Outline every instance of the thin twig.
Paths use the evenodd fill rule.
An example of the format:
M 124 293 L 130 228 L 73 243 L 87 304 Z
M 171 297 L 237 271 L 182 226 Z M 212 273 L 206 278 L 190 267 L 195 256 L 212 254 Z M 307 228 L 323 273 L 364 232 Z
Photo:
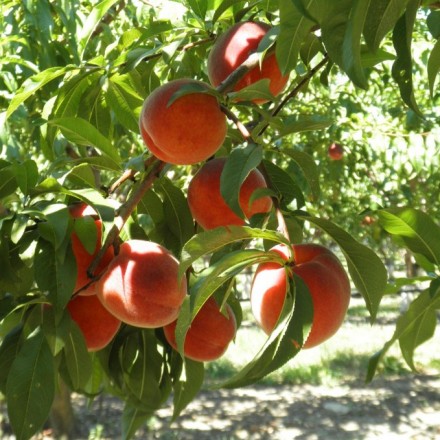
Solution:
M 139 172 L 133 169 L 128 169 L 124 171 L 124 172 L 111 186 L 109 190 L 109 194 L 113 194 L 125 181 L 130 180 L 134 181 L 135 175 Z M 154 156 L 150 156 L 149 158 L 145 160 L 144 165 L 145 169 L 147 169 L 153 164 L 156 159 Z
M 329 60 L 328 56 L 329 55 L 325 54 L 322 60 L 314 67 L 309 71 L 307 73 L 301 80 L 281 101 L 275 108 L 272 112 L 273 117 L 277 115 L 289 101 L 293 99 L 297 96 L 313 77 L 322 67 L 326 65 Z M 270 124 L 266 124 L 259 132 L 258 136 L 261 136 L 265 132 L 269 125 Z
M 245 124 L 243 124 L 240 120 L 230 109 L 223 105 L 220 106 L 220 107 L 222 111 L 236 126 L 245 141 L 249 142 L 253 142 L 252 136 Z

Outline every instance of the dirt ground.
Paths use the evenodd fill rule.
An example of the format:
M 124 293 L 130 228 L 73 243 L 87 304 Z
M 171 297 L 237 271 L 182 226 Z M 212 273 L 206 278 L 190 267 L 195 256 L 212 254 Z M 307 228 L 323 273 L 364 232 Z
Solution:
M 440 376 L 418 376 L 376 378 L 372 384 L 353 383 L 335 387 L 306 385 L 273 387 L 255 386 L 234 390 L 202 391 L 177 421 L 169 425 L 172 410 L 171 406 L 161 409 L 149 425 L 149 430 L 141 429 L 136 437 L 140 439 L 192 439 L 196 440 L 233 439 L 307 440 L 346 439 L 427 440 L 440 439 Z M 82 427 L 101 425 L 101 439 L 120 439 L 120 420 L 121 404 L 115 400 L 98 401 L 88 410 L 83 399 L 77 399 L 77 409 L 83 422 Z M 88 434 L 84 431 L 84 437 L 77 437 L 86 439 Z

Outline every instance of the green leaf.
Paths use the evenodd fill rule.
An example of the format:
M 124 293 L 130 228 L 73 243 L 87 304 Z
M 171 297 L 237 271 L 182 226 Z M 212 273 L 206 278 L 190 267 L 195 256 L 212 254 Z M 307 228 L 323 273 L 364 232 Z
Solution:
M 48 83 L 70 71 L 78 69 L 77 67 L 69 65 L 70 66 L 58 67 L 52 67 L 28 78 L 23 84 L 11 101 L 6 113 L 6 119 L 25 101 Z
M 371 0 L 354 0 L 350 13 L 343 42 L 342 63 L 344 70 L 355 84 L 360 87 L 366 89 L 367 87 L 367 80 L 364 73 L 361 58 L 361 38 L 364 25 L 367 15 L 368 9 L 371 3 Z
M 94 219 L 90 216 L 85 216 L 74 220 L 74 230 L 85 249 L 91 256 L 94 252 L 96 247 L 96 243 L 98 238 L 98 230 Z
M 409 367 L 415 372 L 416 368 L 414 364 L 414 353 L 417 347 L 432 338 L 435 332 L 437 323 L 437 311 L 440 307 L 440 289 L 437 289 L 437 295 L 432 298 L 429 291 L 424 292 L 412 302 L 406 313 L 398 321 L 396 327 L 408 327 L 408 329 L 399 339 L 399 343 L 402 354 Z
M 191 238 L 194 232 L 194 223 L 188 205 L 186 197 L 180 189 L 172 184 L 170 180 L 166 178 L 160 178 L 155 183 L 155 188 L 163 197 L 163 208 L 166 221 L 168 226 L 179 242 L 179 248 Z
M 436 41 L 436 42 L 430 54 L 428 61 L 427 68 L 429 85 L 431 97 L 434 95 L 434 89 L 436 78 L 440 70 L 440 39 Z
M 28 195 L 31 188 L 32 188 L 38 183 L 39 175 L 38 168 L 36 164 L 33 160 L 26 160 L 19 164 L 15 165 L 14 169 L 15 173 L 15 177 L 19 187 L 24 195 Z
M 250 101 L 254 100 L 271 101 L 275 98 L 274 97 L 269 88 L 270 83 L 270 79 L 263 79 L 258 81 L 235 92 L 229 92 L 228 96 L 231 100 L 238 101 Z
M 399 340 L 402 353 L 405 360 L 411 368 L 415 369 L 413 358 L 415 349 L 422 343 L 431 338 L 434 333 L 436 325 L 436 310 L 440 309 L 440 291 L 437 280 L 433 281 L 434 289 L 433 295 L 430 288 L 420 294 L 411 304 L 406 312 L 399 317 L 397 321 L 395 330 L 393 335 L 375 355 L 370 358 L 367 372 L 366 381 L 370 382 L 373 378 L 376 372 L 378 366 L 393 343 Z
M 222 96 L 214 88 L 205 83 L 201 82 L 192 81 L 181 86 L 171 95 L 167 103 L 167 107 L 169 107 L 177 100 L 184 96 L 192 94 L 206 94 L 211 95 L 219 99 Z
M 92 8 L 90 13 L 89 13 L 85 22 L 80 30 L 78 37 L 79 45 L 79 53 L 82 60 L 86 47 L 89 40 L 95 30 L 99 24 L 101 20 L 107 12 L 113 5 L 120 0 L 103 0 Z
M 3 337 L 0 346 L 0 392 L 4 395 L 6 395 L 6 387 L 8 375 L 12 365 L 21 346 L 20 341 L 21 341 L 22 333 L 23 328 L 22 325 L 17 325 Z M 3 316 L 0 315 L 1 321 L 3 321 Z
M 212 18 L 212 23 L 215 24 L 227 11 L 232 9 L 232 6 L 243 1 L 244 0 L 223 0 L 219 5 L 217 9 L 216 9 Z
M 319 22 L 321 26 L 321 30 L 322 40 L 325 47 L 331 60 L 344 70 L 344 42 L 347 37 L 347 30 L 349 21 L 353 8 L 353 4 L 352 0 L 340 0 L 337 2 L 328 2 L 324 0 L 319 0 L 314 4 L 321 9 L 316 12 L 320 15 Z
M 283 118 L 283 124 L 279 130 L 279 135 L 274 138 L 274 140 L 279 139 L 290 134 L 303 132 L 308 131 L 312 131 L 325 129 L 335 122 L 326 116 L 316 115 L 293 115 Z
M 206 301 L 213 293 L 225 283 L 251 265 L 267 262 L 277 261 L 280 265 L 284 264 L 282 258 L 275 254 L 260 250 L 249 249 L 230 252 L 217 261 L 199 275 L 197 280 L 191 288 L 189 297 L 180 310 L 175 332 L 176 338 L 176 342 L 179 352 L 183 353 L 184 342 L 187 331 L 193 319 Z
M 299 209 L 304 206 L 305 202 L 304 197 L 299 187 L 290 174 L 285 171 L 281 168 L 269 161 L 263 159 L 263 165 L 268 177 L 268 185 L 274 190 L 278 197 L 282 206 L 286 207 L 294 200 L 296 200 L 296 208 Z
M 245 249 L 243 250 L 233 251 L 226 254 L 219 260 L 214 263 L 199 276 L 196 282 L 191 288 L 190 292 L 191 298 L 191 305 L 192 317 L 194 317 L 209 297 L 222 285 L 227 281 L 240 273 L 246 268 L 255 264 L 271 261 L 276 261 L 282 264 L 282 259 L 274 255 L 263 250 L 253 249 Z
M 16 177 L 16 170 L 14 166 L 7 166 L 0 169 L 0 199 L 4 198 L 14 193 L 17 189 L 18 185 Z
M 160 387 L 160 382 L 162 363 L 162 358 L 157 348 L 157 340 L 153 330 L 149 329 L 144 329 L 139 333 L 135 333 L 130 336 L 132 343 L 135 343 L 136 351 L 133 361 L 127 369 L 126 383 L 132 394 L 137 399 L 140 407 L 146 410 L 153 411 L 160 407 L 162 400 L 162 395 Z
M 393 44 L 396 51 L 397 57 L 392 67 L 392 75 L 399 87 L 401 96 L 403 100 L 414 112 L 420 116 L 422 115 L 417 105 L 414 94 L 412 74 L 413 65 L 411 51 L 412 34 L 415 22 L 419 4 L 419 0 L 409 0 L 407 9 L 402 17 L 398 21 L 393 31 Z
M 320 197 L 319 170 L 312 156 L 306 153 L 298 151 L 293 150 L 289 150 L 283 149 L 281 152 L 295 161 L 301 170 L 308 184 L 311 191 L 313 200 L 317 200 Z
M 370 68 L 376 65 L 385 61 L 393 60 L 396 58 L 395 55 L 382 49 L 379 49 L 373 53 L 369 51 L 362 47 L 361 54 L 361 63 L 364 68 Z
M 119 122 L 131 131 L 138 132 L 139 128 L 139 117 L 143 103 L 143 99 L 138 94 L 131 84 L 129 75 L 122 75 L 118 77 L 116 76 L 111 78 L 108 83 L 109 87 L 106 95 L 106 99 L 110 108 L 113 110 Z
M 65 240 L 69 225 L 70 216 L 66 205 L 55 203 L 45 207 L 42 212 L 46 220 L 47 221 L 38 223 L 38 230 L 43 238 L 52 243 L 55 249 L 59 249 Z
M 55 308 L 56 312 L 61 312 L 64 308 L 71 297 L 73 292 L 76 280 L 76 264 L 73 253 L 69 252 L 65 255 L 56 253 L 52 245 L 45 240 L 40 239 L 37 244 L 34 257 L 35 275 L 35 280 L 40 290 L 44 292 L 48 292 L 48 297 L 51 303 Z
M 203 363 L 194 361 L 190 359 L 185 359 L 184 368 L 180 379 L 174 385 L 173 413 L 172 420 L 174 421 L 194 398 L 202 387 L 204 379 L 204 367 Z
M 189 5 L 191 9 L 196 15 L 198 17 L 203 21 L 205 20 L 206 12 L 207 12 L 208 4 L 207 0 L 187 0 L 184 2 Z
M 291 287 L 291 293 L 287 293 L 281 314 L 276 327 L 267 340 L 255 358 L 244 367 L 235 375 L 224 382 L 215 386 L 215 388 L 233 388 L 246 386 L 256 382 L 272 372 L 279 368 L 295 356 L 300 350 L 309 333 L 313 318 L 313 304 L 308 289 L 302 280 L 295 275 L 294 282 L 290 283 Z
M 250 144 L 244 147 L 238 147 L 233 150 L 226 161 L 221 174 L 220 183 L 220 191 L 223 198 L 227 204 L 239 217 L 243 218 L 244 216 L 239 203 L 239 195 L 241 186 L 251 171 L 261 162 L 262 156 L 262 147 L 254 144 Z
M 122 439 L 127 440 L 133 438 L 137 430 L 144 424 L 145 424 L 152 415 L 150 412 L 144 411 L 139 409 L 135 406 L 126 401 L 123 412 L 122 417 Z
M 145 214 L 149 215 L 155 224 L 156 226 L 164 221 L 165 217 L 162 201 L 158 195 L 151 189 L 146 192 L 137 207 L 138 214 Z
M 70 171 L 66 173 L 65 178 L 69 181 L 75 185 L 82 188 L 87 187 L 96 188 L 96 183 L 95 174 L 93 168 L 89 164 L 85 163 L 81 163 L 73 167 Z
M 330 221 L 325 219 L 303 215 L 299 215 L 298 217 L 315 225 L 331 236 L 340 247 L 346 259 L 349 272 L 354 283 L 363 296 L 370 314 L 372 323 L 375 320 L 380 302 L 387 286 L 387 271 L 383 263 L 380 259 L 372 250 L 358 242 L 349 234 L 341 228 Z
M 98 131 L 98 129 L 89 122 L 84 119 L 77 117 L 66 117 L 64 118 L 59 118 L 48 121 L 48 123 L 59 127 L 65 137 L 70 141 L 79 145 L 92 146 L 103 153 L 107 156 L 112 159 L 118 164 L 122 161 L 117 150 L 107 138 Z
M 415 253 L 421 254 L 434 264 L 440 267 L 440 228 L 432 219 L 429 215 L 419 210 L 412 208 L 389 208 L 391 209 L 380 210 L 377 212 L 381 226 L 390 234 L 401 237 L 408 249 Z
M 45 304 L 43 306 L 43 318 L 42 329 L 53 355 L 54 356 L 58 355 L 64 347 L 69 336 L 71 321 L 68 314 L 62 312 L 61 317 L 56 315 L 54 308 Z
M 26 440 L 39 431 L 48 417 L 55 393 L 55 375 L 54 362 L 50 349 L 42 332 L 35 332 L 23 344 L 11 367 L 6 386 L 6 398 L 10 423 L 16 436 L 17 440 Z
M 63 352 L 64 356 L 66 369 L 68 374 L 68 379 L 67 381 L 73 390 L 79 390 L 84 388 L 90 379 L 92 372 L 92 359 L 87 349 L 83 334 L 75 322 L 70 322 L 70 331 L 67 338 L 66 338 Z
M 288 240 L 281 234 L 277 232 L 268 230 L 255 229 L 245 226 L 229 226 L 227 227 L 222 227 L 200 233 L 192 237 L 184 246 L 182 250 L 179 271 L 179 277 L 181 277 L 193 263 L 204 255 L 213 253 L 230 244 L 245 240 L 260 239 L 269 240 L 278 243 L 282 243 L 289 245 Z
M 438 10 L 433 10 L 428 16 L 426 21 L 427 21 L 428 28 L 432 36 L 437 39 L 440 38 L 440 11 Z
M 369 4 L 363 31 L 365 40 L 371 51 L 376 52 L 381 42 L 389 31 L 393 28 L 398 20 L 404 12 L 408 2 L 408 0 L 375 0 Z
M 298 60 L 298 56 L 303 42 L 309 34 L 314 22 L 302 14 L 291 0 L 280 0 L 279 4 L 280 14 L 280 33 L 277 40 L 276 49 L 276 55 L 279 66 L 282 73 L 286 74 L 295 68 Z

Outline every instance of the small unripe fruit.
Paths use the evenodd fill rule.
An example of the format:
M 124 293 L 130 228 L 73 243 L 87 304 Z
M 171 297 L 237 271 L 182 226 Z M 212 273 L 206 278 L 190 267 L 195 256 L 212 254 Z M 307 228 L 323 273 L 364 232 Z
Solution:
M 182 303 L 187 293 L 186 280 L 185 276 L 179 281 L 178 277 L 179 261 L 166 249 L 157 243 L 141 240 L 129 240 L 121 244 L 119 252 L 112 261 L 103 276 L 97 281 L 96 291 L 103 305 L 114 315 L 124 322 L 137 327 L 152 328 L 158 328 L 170 323 L 177 318 Z
M 225 165 L 226 159 L 222 158 L 216 158 L 207 162 L 203 165 L 192 179 L 188 188 L 188 203 L 194 219 L 206 230 L 212 229 L 220 226 L 239 225 L 244 225 L 245 221 L 232 211 L 223 198 L 220 191 L 220 184 L 221 174 Z M 265 213 L 269 212 L 272 206 L 272 201 L 270 197 L 266 196 L 257 198 L 250 203 L 252 195 L 256 189 L 262 189 L 267 187 L 264 177 L 258 170 L 254 169 L 249 174 L 241 186 L 239 194 L 239 204 L 247 219 L 258 213 Z
M 165 162 L 181 165 L 186 165 L 204 161 L 215 153 L 223 143 L 227 131 L 226 116 L 221 110 L 217 99 L 212 95 L 197 92 L 186 94 L 176 99 L 170 104 L 170 98 L 184 85 L 209 86 L 201 81 L 190 79 L 177 79 L 164 84 L 155 89 L 144 102 L 139 121 L 141 135 L 146 145 L 153 155 Z
M 184 354 L 187 358 L 202 362 L 215 360 L 221 357 L 227 349 L 229 344 L 235 336 L 236 330 L 236 322 L 235 317 L 231 308 L 228 304 L 225 305 L 226 317 L 220 310 L 219 306 L 213 297 L 210 297 L 203 305 L 193 320 L 187 332 L 184 344 Z M 164 327 L 164 333 L 167 340 L 172 347 L 177 350 L 177 346 L 175 332 L 177 321 L 175 321 Z

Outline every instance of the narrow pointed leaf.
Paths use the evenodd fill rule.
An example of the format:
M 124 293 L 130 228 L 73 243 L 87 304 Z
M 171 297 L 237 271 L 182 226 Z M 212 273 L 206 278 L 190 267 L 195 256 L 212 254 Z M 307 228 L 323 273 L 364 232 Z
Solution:
M 221 194 L 227 204 L 239 217 L 243 218 L 244 216 L 239 203 L 239 193 L 242 184 L 251 171 L 261 162 L 262 156 L 262 147 L 253 144 L 248 145 L 248 146 L 240 148 L 235 148 L 229 156 L 223 169 L 220 180 L 220 188 Z
M 349 272 L 351 276 L 352 280 L 363 296 L 370 314 L 372 323 L 375 320 L 379 305 L 387 285 L 387 272 L 383 263 L 380 259 L 372 250 L 358 242 L 349 234 L 331 221 L 321 218 L 305 216 L 298 216 L 301 218 L 314 224 L 331 236 L 340 247 L 346 259 Z
M 433 221 L 431 217 L 422 211 L 411 208 L 390 208 L 392 209 L 380 210 L 378 212 L 379 219 L 381 226 L 389 233 L 401 237 L 408 249 L 415 253 L 421 254 L 434 264 L 440 267 L 440 227 Z
M 302 43 L 309 33 L 311 28 L 314 23 L 300 12 L 291 0 L 281 0 L 279 4 L 280 10 L 280 33 L 277 40 L 276 49 L 276 54 L 281 73 L 286 74 L 295 68 L 298 60 L 299 53 Z
M 25 81 L 17 93 L 12 99 L 6 113 L 6 119 L 25 101 L 48 83 L 57 78 L 72 70 L 77 69 L 75 66 L 66 66 L 64 67 L 52 67 L 28 78 Z
M 6 398 L 10 422 L 17 440 L 26 440 L 39 431 L 48 417 L 55 393 L 55 374 L 54 363 L 51 351 L 42 332 L 37 332 L 29 337 L 24 343 L 11 366 L 6 387 Z
M 412 73 L 413 65 L 411 50 L 412 34 L 419 5 L 419 0 L 409 0 L 407 8 L 404 15 L 399 19 L 393 31 L 393 44 L 396 51 L 397 57 L 392 67 L 392 75 L 399 87 L 401 96 L 405 103 L 420 116 L 421 116 L 414 94 Z
M 118 164 L 121 162 L 118 151 L 116 149 L 108 139 L 94 126 L 89 122 L 84 119 L 77 117 L 65 117 L 54 119 L 49 121 L 49 124 L 59 127 L 64 136 L 70 141 L 79 145 L 92 146 L 110 158 Z
M 375 52 L 378 49 L 381 42 L 387 34 L 387 33 L 391 31 L 400 17 L 401 17 L 405 10 L 408 0 L 375 0 L 370 3 L 364 27 L 364 33 L 365 39 L 371 51 Z
M 233 243 L 245 240 L 258 239 L 268 240 L 289 245 L 288 240 L 281 234 L 275 231 L 256 229 L 244 226 L 231 226 L 227 227 L 222 227 L 200 233 L 191 238 L 185 245 L 182 251 L 179 272 L 181 277 L 190 266 L 202 256 L 216 252 L 223 247 Z
M 431 96 L 435 95 L 434 94 L 434 88 L 437 76 L 440 71 L 440 39 L 436 41 L 436 42 L 429 56 L 427 67 L 428 77 L 430 92 Z

